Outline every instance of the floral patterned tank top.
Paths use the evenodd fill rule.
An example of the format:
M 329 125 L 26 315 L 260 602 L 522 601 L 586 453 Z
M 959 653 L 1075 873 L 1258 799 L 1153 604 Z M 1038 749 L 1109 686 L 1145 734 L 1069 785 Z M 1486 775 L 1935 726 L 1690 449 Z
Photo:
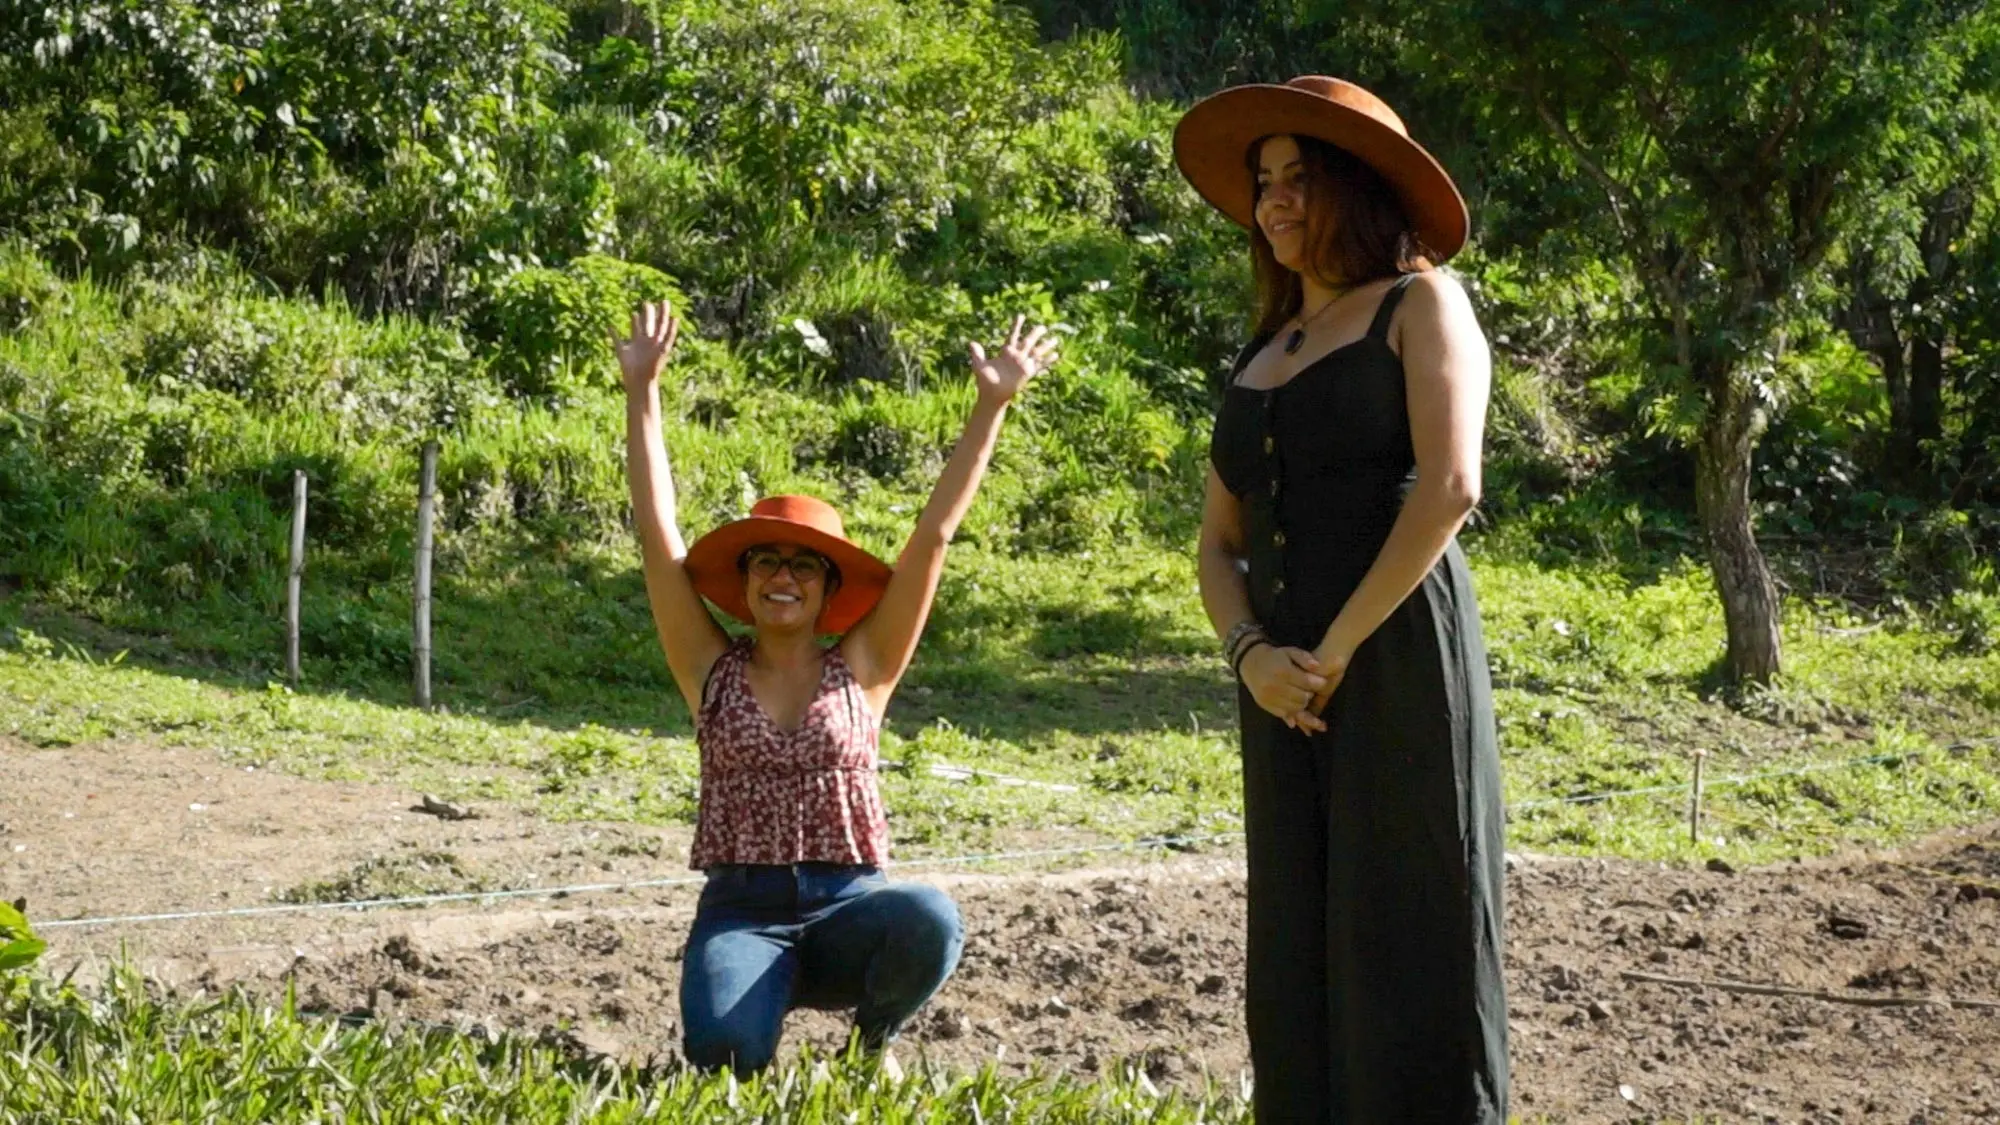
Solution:
M 701 766 L 699 813 L 689 866 L 699 869 L 722 864 L 789 864 L 809 862 L 881 866 L 887 860 L 889 836 L 876 776 L 880 726 L 837 646 L 825 650 L 821 682 L 796 731 L 782 731 L 753 695 L 745 670 L 753 641 L 745 636 L 732 643 L 713 668 L 696 724 Z

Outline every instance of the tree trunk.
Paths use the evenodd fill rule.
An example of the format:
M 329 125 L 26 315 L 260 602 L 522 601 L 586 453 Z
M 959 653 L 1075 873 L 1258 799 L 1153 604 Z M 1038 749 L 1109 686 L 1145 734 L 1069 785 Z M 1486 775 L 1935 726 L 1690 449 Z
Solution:
M 1937 440 L 1942 434 L 1942 388 L 1944 368 L 1942 325 L 1917 333 L 1912 341 L 1908 388 L 1909 399 L 1908 422 L 1910 465 L 1913 469 L 1923 463 L 1921 442 Z
M 1889 410 L 1889 431 L 1883 455 L 1888 476 L 1899 483 L 1908 482 L 1917 463 L 1916 442 L 1912 435 L 1912 387 L 1905 342 L 1889 301 L 1864 280 L 1857 282 L 1855 294 L 1841 321 L 1854 345 L 1874 358 L 1885 379 Z
M 1754 534 L 1751 501 L 1752 454 L 1763 422 L 1754 387 L 1744 375 L 1728 370 L 1702 380 L 1710 391 L 1696 451 L 1697 510 L 1704 529 L 1711 567 L 1723 604 L 1727 636 L 1727 668 L 1732 683 L 1769 683 L 1780 670 L 1779 606 L 1776 585 Z
M 1977 195 L 1969 180 L 1956 182 L 1926 202 L 1924 226 L 1919 241 L 1925 269 L 1912 290 L 1912 298 L 1925 311 L 1910 328 L 1905 426 L 1898 431 L 1906 486 L 1926 494 L 1935 493 L 1936 483 L 1921 445 L 1942 437 L 1944 350 L 1952 292 L 1958 284 L 1958 263 L 1953 250 L 1969 226 Z

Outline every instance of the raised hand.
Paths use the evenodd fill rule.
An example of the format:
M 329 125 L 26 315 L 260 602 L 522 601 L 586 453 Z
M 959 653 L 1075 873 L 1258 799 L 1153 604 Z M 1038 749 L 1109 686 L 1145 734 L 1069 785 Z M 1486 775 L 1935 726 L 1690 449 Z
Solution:
M 998 404 L 1006 404 L 1035 376 L 1052 365 L 1057 357 L 1060 338 L 1049 333 L 1046 326 L 1036 325 L 1023 337 L 1025 317 L 1017 315 L 1006 341 L 991 358 L 978 342 L 969 342 L 971 365 L 981 399 Z
M 643 304 L 632 314 L 631 335 L 624 339 L 613 339 L 627 393 L 646 390 L 656 381 L 675 344 L 678 330 L 678 320 L 665 302 Z

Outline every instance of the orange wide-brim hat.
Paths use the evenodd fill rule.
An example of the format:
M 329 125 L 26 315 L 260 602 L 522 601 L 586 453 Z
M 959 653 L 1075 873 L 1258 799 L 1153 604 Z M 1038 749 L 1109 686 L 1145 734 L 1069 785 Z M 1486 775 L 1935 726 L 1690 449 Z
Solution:
M 1204 199 L 1241 226 L 1255 226 L 1256 179 L 1248 164 L 1251 147 L 1266 137 L 1282 134 L 1313 137 L 1347 151 L 1382 175 L 1395 190 L 1415 233 L 1440 263 L 1464 246 L 1469 232 L 1469 214 L 1461 194 L 1441 164 L 1410 137 L 1404 123 L 1381 99 L 1354 83 L 1326 76 L 1300 76 L 1282 85 L 1256 84 L 1228 88 L 1197 103 L 1178 123 L 1174 136 L 1175 159 L 1182 173 Z
M 833 506 L 810 496 L 782 495 L 758 500 L 747 517 L 715 528 L 691 546 L 684 564 L 696 591 L 716 606 L 747 625 L 755 622 L 746 598 L 745 575 L 737 566 L 744 551 L 759 545 L 793 544 L 825 555 L 840 571 L 840 583 L 823 604 L 817 627 L 822 634 L 842 634 L 867 615 L 881 597 L 892 573 L 890 566 L 846 538 L 841 518 Z

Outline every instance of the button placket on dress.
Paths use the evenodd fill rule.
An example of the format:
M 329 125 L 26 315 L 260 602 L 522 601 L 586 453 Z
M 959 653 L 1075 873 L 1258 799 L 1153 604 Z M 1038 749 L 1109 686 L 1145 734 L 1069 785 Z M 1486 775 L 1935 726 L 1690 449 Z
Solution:
M 1264 392 L 1262 396 L 1263 451 L 1270 492 L 1270 545 L 1272 549 L 1274 574 L 1270 581 L 1269 591 L 1273 599 L 1281 598 L 1285 591 L 1283 547 L 1285 539 L 1280 522 L 1281 516 L 1280 501 L 1283 489 L 1282 458 L 1278 452 L 1275 432 L 1277 387 Z

